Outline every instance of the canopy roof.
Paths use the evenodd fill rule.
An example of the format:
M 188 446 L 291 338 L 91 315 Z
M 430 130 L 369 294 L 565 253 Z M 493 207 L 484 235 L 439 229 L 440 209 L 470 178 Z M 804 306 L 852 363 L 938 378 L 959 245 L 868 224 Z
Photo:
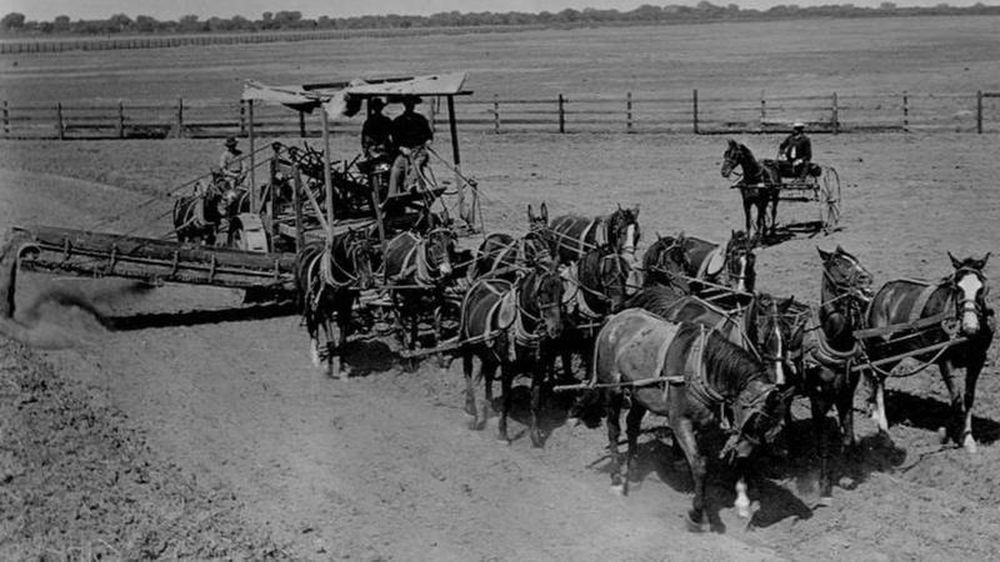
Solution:
M 361 99 L 376 97 L 388 97 L 390 102 L 407 95 L 432 96 L 468 95 L 473 92 L 462 90 L 467 73 L 452 73 L 448 74 L 370 79 L 285 86 L 271 86 L 250 79 L 246 83 L 240 99 L 282 104 L 297 110 L 311 112 L 314 108 L 323 105 L 328 114 L 334 117 L 354 114 L 346 109 L 359 104 Z

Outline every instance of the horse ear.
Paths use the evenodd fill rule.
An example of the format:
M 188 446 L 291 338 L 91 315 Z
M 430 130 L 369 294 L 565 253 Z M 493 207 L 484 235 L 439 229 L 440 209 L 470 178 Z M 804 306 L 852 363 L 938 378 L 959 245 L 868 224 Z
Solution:
M 980 267 L 979 268 L 980 270 L 984 268 L 985 268 L 991 254 L 991 252 L 987 252 L 981 260 L 979 260 Z
M 527 212 L 529 220 L 530 221 L 534 221 L 535 217 L 533 212 L 532 205 L 528 203 L 527 208 Z
M 617 206 L 618 211 L 622 211 L 622 208 L 620 202 L 619 203 L 618 201 Z
M 817 246 L 817 250 L 822 260 L 822 261 L 826 262 L 827 261 L 832 257 L 832 253 L 830 252 L 825 251 Z
M 954 257 L 952 253 L 948 250 L 947 254 L 952 264 L 953 268 L 957 269 L 961 267 L 961 261 Z
M 540 206 L 540 213 L 542 218 L 547 222 L 548 222 L 548 215 L 547 206 L 545 202 L 542 202 Z
M 633 214 L 633 218 L 637 219 L 640 211 L 639 205 L 637 205 L 633 208 L 632 212 Z

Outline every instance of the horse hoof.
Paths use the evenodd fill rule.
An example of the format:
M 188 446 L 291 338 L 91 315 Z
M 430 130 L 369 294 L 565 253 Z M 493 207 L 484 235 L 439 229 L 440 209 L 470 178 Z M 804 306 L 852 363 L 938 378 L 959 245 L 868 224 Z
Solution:
M 939 440 L 939 443 L 943 445 L 948 443 L 949 439 L 946 427 L 939 427 L 937 431 L 937 435 Z
M 614 495 L 625 497 L 626 495 L 624 484 L 612 484 L 609 488 L 610 492 Z
M 976 454 L 978 451 L 977 443 L 971 434 L 967 434 L 964 439 L 963 445 L 966 451 L 970 454 Z
M 696 533 L 700 533 L 704 532 L 704 527 L 702 523 L 694 521 L 688 513 L 685 517 L 686 528 L 689 532 Z
M 736 507 L 738 516 L 742 519 L 750 519 L 751 515 L 751 511 L 749 502 L 745 503 L 741 502 L 737 502 Z
M 820 507 L 828 507 L 832 506 L 833 502 L 832 496 L 823 495 L 819 499 L 817 505 Z

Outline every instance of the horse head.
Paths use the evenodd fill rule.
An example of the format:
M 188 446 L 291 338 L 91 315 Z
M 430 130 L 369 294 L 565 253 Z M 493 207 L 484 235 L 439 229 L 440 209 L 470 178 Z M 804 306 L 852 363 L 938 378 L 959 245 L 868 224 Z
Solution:
M 794 297 L 783 299 L 776 299 L 766 294 L 759 294 L 754 300 L 751 310 L 751 316 L 748 328 L 751 332 L 750 336 L 761 357 L 765 362 L 775 384 L 782 387 L 792 383 L 792 378 L 798 375 L 796 364 L 797 351 L 801 350 L 804 331 L 804 324 L 807 316 L 794 301 Z
M 834 252 L 827 252 L 817 247 L 817 249 L 823 262 L 823 279 L 821 291 L 821 306 L 828 311 L 835 310 L 845 315 L 848 322 L 855 327 L 860 326 L 868 304 L 873 296 L 872 284 L 873 278 L 869 271 L 851 254 L 838 245 Z
M 529 222 L 529 231 L 534 231 L 548 229 L 549 223 L 547 208 L 547 204 L 543 202 L 540 206 L 539 214 L 535 215 L 532 207 L 529 203 L 527 207 L 527 211 Z
M 524 238 L 526 254 L 525 259 L 530 263 L 552 259 L 557 255 L 557 240 L 554 232 L 549 226 L 547 207 L 544 201 L 540 207 L 539 215 L 535 215 L 530 203 L 527 208 L 529 223 L 529 229 Z
M 755 285 L 755 255 L 753 242 L 747 234 L 742 231 L 733 231 L 725 249 L 725 259 L 729 280 L 735 290 L 743 292 L 753 292 Z
M 619 203 L 617 210 L 608 217 L 608 241 L 613 245 L 616 252 L 633 256 L 641 236 L 640 228 L 638 223 L 639 207 L 629 208 L 622 208 Z
M 977 336 L 984 325 L 983 320 L 990 310 L 985 300 L 989 290 L 988 281 L 983 271 L 990 256 L 989 251 L 981 260 L 970 257 L 960 260 L 955 258 L 949 251 L 948 255 L 955 270 L 950 279 L 952 289 L 959 298 L 955 298 L 956 315 L 960 320 L 960 328 L 963 335 L 968 336 Z
M 757 446 L 774 442 L 784 425 L 790 403 L 795 391 L 793 385 L 783 389 L 775 385 L 757 380 L 748 384 L 738 396 L 734 409 L 734 417 L 736 432 L 732 434 L 723 451 L 721 457 L 733 452 L 736 458 L 747 458 Z
M 345 250 L 350 264 L 352 265 L 359 289 L 364 290 L 371 288 L 374 285 L 375 279 L 372 262 L 372 250 L 369 239 L 364 230 L 352 230 L 349 231 L 348 237 L 345 242 Z
M 556 338 L 562 333 L 563 325 L 562 311 L 564 284 L 555 261 L 548 264 L 536 264 L 528 274 L 521 278 L 518 294 L 519 308 L 530 319 L 543 324 L 547 337 Z
M 432 228 L 426 236 L 424 249 L 426 262 L 431 275 L 441 278 L 449 277 L 453 271 L 452 257 L 454 256 L 457 236 L 451 228 L 444 226 Z
M 747 150 L 745 146 L 732 139 L 727 139 L 727 147 L 723 155 L 723 162 L 720 170 L 722 177 L 728 179 L 736 167 L 741 167 L 745 160 Z
M 660 237 L 647 249 L 643 259 L 643 268 L 646 273 L 645 285 L 658 283 L 675 287 L 686 294 L 690 294 L 690 284 L 688 280 L 691 268 L 691 261 L 684 234 L 682 231 L 675 237 Z
M 610 245 L 604 245 L 590 251 L 580 260 L 578 275 L 578 281 L 581 287 L 590 294 L 607 303 L 608 308 L 607 312 L 616 312 L 621 309 L 627 296 L 632 270 L 629 260 L 617 252 Z

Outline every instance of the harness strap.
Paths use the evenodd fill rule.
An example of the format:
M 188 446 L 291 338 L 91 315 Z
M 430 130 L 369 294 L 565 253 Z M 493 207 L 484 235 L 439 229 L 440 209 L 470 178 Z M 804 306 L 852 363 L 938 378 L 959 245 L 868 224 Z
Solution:
M 577 254 L 577 260 L 582 259 L 585 253 L 584 248 L 589 244 L 585 241 L 589 233 L 590 233 L 600 220 L 600 217 L 593 219 L 581 233 L 578 241 Z
M 941 285 L 928 284 L 920 293 L 914 302 L 913 306 L 910 311 L 908 322 L 913 323 L 920 319 L 923 311 L 932 295 Z

